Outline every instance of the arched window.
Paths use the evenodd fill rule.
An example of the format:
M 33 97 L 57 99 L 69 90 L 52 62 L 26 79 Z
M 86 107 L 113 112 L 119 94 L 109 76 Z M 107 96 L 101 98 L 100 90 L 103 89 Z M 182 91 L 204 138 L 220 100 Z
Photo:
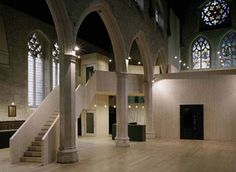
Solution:
M 193 42 L 192 47 L 192 59 L 193 69 L 198 69 L 209 68 L 210 66 L 210 46 L 207 40 L 204 38 L 200 36 Z
M 219 56 L 220 62 L 220 66 L 223 67 L 231 67 L 236 66 L 236 32 L 232 32 L 234 31 L 230 32 L 225 36 L 221 42 L 220 47 L 221 48 L 219 54 L 221 55 Z
M 59 56 L 60 52 L 59 47 L 57 42 L 56 41 L 53 45 L 52 54 L 52 81 L 53 83 L 52 84 L 54 89 L 58 84 L 59 86 L 59 73 L 60 69 L 59 62 Z
M 225 21 L 229 16 L 229 7 L 225 0 L 212 0 L 206 4 L 203 8 L 201 13 L 201 17 L 204 23 L 209 26 L 215 26 L 224 23 Z
M 34 107 L 38 106 L 42 101 L 44 96 L 44 75 L 43 71 L 44 67 L 44 60 L 42 56 L 43 54 L 42 50 L 42 46 L 38 37 L 36 33 L 32 33 L 34 34 L 31 34 L 28 42 L 28 105 Z

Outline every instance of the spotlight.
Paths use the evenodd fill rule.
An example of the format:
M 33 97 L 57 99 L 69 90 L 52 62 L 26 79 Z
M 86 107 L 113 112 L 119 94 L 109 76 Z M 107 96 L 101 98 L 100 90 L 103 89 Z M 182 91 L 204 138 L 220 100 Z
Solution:
M 74 49 L 74 51 L 79 51 L 81 49 L 77 46 L 75 46 Z

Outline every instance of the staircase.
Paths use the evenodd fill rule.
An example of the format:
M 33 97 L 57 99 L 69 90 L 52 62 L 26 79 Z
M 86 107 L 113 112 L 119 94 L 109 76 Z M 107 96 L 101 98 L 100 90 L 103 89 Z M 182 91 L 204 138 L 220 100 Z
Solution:
M 42 149 L 43 143 L 42 138 L 47 132 L 51 126 L 58 115 L 58 112 L 54 112 L 49 118 L 47 122 L 45 123 L 41 129 L 41 130 L 35 138 L 34 140 L 28 148 L 24 153 L 23 157 L 20 158 L 21 162 L 37 162 L 41 163 L 42 161 L 42 155 L 43 147 Z

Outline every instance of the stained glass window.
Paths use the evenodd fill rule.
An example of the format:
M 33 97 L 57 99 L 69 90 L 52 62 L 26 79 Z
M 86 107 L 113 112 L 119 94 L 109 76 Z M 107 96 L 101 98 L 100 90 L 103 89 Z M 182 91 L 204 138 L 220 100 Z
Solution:
M 234 31 L 230 32 L 225 36 L 221 42 L 220 48 L 221 47 L 219 59 L 220 61 L 220 66 L 223 67 L 231 67 L 236 66 L 236 32 L 232 32 Z
M 219 24 L 221 24 L 228 18 L 229 14 L 229 7 L 227 3 L 223 0 L 212 0 L 206 4 L 203 8 L 201 13 L 201 17 L 205 24 L 211 26 L 215 26 Z
M 59 56 L 60 52 L 59 47 L 57 42 L 56 41 L 53 45 L 52 54 L 52 80 L 53 88 L 55 88 L 58 84 L 59 86 L 59 73 L 60 69 L 59 62 Z
M 198 69 L 209 68 L 210 66 L 210 46 L 207 40 L 204 38 L 200 36 L 193 42 L 192 47 L 192 59 L 193 69 Z
M 38 37 L 36 33 L 32 33 L 30 37 L 28 43 L 28 105 L 33 107 L 37 106 L 42 102 L 44 94 L 43 87 L 44 87 L 44 83 L 43 65 L 44 61 L 42 56 L 43 54 L 42 50 L 42 46 Z

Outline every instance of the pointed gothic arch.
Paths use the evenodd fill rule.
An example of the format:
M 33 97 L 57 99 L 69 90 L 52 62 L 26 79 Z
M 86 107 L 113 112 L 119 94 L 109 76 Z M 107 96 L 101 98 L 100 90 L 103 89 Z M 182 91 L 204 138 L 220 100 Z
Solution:
M 152 59 L 150 53 L 149 45 L 147 43 L 146 37 L 144 33 L 141 31 L 139 31 L 134 37 L 131 42 L 129 46 L 129 51 L 130 53 L 133 43 L 135 42 L 137 43 L 141 58 L 142 62 L 143 62 L 144 74 L 144 81 L 149 82 L 153 81 L 152 80 L 153 74 L 153 65 Z
M 83 14 L 81 16 L 79 21 L 76 25 L 75 30 L 76 36 L 82 23 L 86 17 L 87 16 L 91 13 L 93 12 L 97 12 L 101 18 L 105 26 L 111 41 L 113 49 L 116 66 L 116 71 L 119 72 L 125 72 L 127 71 L 125 61 L 127 55 L 126 51 L 123 37 L 117 22 L 111 11 L 109 7 L 109 5 L 104 2 L 105 3 L 98 3 L 92 6 L 85 10 Z

